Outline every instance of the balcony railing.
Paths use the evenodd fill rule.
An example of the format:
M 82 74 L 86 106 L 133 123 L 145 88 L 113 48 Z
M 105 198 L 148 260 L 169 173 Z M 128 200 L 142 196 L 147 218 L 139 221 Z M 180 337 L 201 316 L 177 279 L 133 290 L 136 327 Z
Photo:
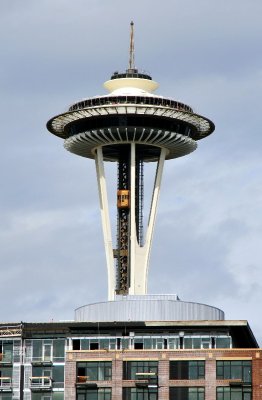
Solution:
M 51 359 L 51 357 L 34 357 L 31 361 L 32 365 L 37 366 L 51 366 L 53 363 Z
M 0 392 L 7 391 L 13 390 L 12 389 L 12 378 L 10 377 L 0 377 Z
M 135 374 L 136 386 L 139 387 L 144 387 L 153 386 L 157 386 L 157 374 L 154 372 L 138 372 Z
M 76 386 L 79 387 L 83 386 L 87 387 L 88 386 L 90 388 L 97 388 L 97 383 L 90 381 L 90 377 L 88 376 L 77 376 L 76 382 Z
M 52 388 L 52 379 L 51 377 L 41 376 L 39 377 L 31 377 L 30 380 L 30 388 L 33 390 L 51 390 Z

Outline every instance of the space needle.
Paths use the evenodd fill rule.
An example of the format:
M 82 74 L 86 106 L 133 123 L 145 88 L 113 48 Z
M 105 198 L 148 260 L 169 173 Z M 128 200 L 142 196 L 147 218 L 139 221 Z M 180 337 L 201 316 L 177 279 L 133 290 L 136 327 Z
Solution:
M 162 174 L 165 161 L 184 156 L 196 150 L 198 141 L 214 132 L 214 124 L 208 119 L 195 113 L 191 107 L 179 101 L 153 94 L 159 85 L 148 74 L 141 72 L 135 67 L 134 46 L 134 22 L 130 23 L 130 46 L 128 67 L 125 72 L 114 72 L 110 79 L 103 84 L 109 94 L 88 98 L 73 104 L 67 112 L 57 115 L 48 121 L 47 127 L 50 132 L 64 140 L 64 148 L 77 155 L 95 160 L 101 212 L 108 276 L 108 299 L 113 300 L 116 295 L 146 295 L 147 289 L 149 259 L 160 191 Z M 113 246 L 107 189 L 108 184 L 105 173 L 104 162 L 117 162 L 118 178 L 115 183 L 117 202 L 117 233 L 116 246 Z M 156 171 L 147 226 L 143 227 L 144 163 L 156 164 Z

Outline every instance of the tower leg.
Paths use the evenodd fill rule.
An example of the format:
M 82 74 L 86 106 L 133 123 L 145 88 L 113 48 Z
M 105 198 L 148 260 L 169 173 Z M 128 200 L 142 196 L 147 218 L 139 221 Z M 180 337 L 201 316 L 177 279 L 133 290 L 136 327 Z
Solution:
M 108 300 L 114 300 L 115 284 L 115 280 L 114 263 L 112 242 L 111 227 L 110 222 L 108 202 L 105 173 L 104 167 L 103 156 L 103 152 L 102 147 L 98 147 L 96 151 L 95 157 L 97 178 L 98 184 L 100 204 L 101 215 L 102 219 L 102 225 L 104 240 L 106 256 L 108 276 Z
M 167 151 L 163 148 L 161 149 L 156 172 L 155 180 L 152 197 L 147 229 L 145 238 L 145 242 L 143 246 L 139 245 L 137 238 L 136 215 L 135 203 L 136 193 L 135 177 L 136 171 L 136 147 L 135 143 L 131 143 L 131 196 L 130 219 L 131 230 L 130 241 L 130 277 L 131 275 L 129 294 L 147 294 L 147 281 L 149 261 L 156 216 L 157 208 L 159 197 L 164 163 Z

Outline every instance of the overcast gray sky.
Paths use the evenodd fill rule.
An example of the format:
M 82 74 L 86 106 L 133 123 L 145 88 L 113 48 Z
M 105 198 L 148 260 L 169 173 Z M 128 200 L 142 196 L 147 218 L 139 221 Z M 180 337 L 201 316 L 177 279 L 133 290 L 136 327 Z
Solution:
M 1 44 L 0 87 L 1 149 L 0 170 L 1 193 L 0 208 L 1 321 L 41 321 L 72 319 L 74 308 L 87 303 L 107 299 L 107 278 L 94 165 L 93 161 L 72 155 L 64 150 L 62 141 L 47 132 L 45 125 L 49 118 L 67 109 L 70 104 L 82 98 L 105 93 L 102 84 L 116 70 L 125 70 L 128 62 L 129 23 L 132 18 L 135 23 L 136 66 L 149 72 L 160 85 L 158 93 L 190 104 L 195 111 L 213 120 L 216 125 L 216 133 L 200 142 L 196 153 L 166 163 L 151 259 L 149 293 L 177 293 L 182 300 L 206 303 L 224 309 L 227 319 L 248 319 L 257 338 L 262 342 L 262 283 L 261 252 L 262 243 L 261 130 L 262 79 L 261 24 L 262 0 L 183 0 L 144 1 L 103 0 L 0 0 L 0 40 Z

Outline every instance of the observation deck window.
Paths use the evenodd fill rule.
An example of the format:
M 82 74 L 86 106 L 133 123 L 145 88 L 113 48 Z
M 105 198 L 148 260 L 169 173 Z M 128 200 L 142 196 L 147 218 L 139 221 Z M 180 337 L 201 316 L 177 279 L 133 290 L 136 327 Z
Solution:
M 69 111 L 73 111 L 91 107 L 103 106 L 107 105 L 128 104 L 137 104 L 159 106 L 171 108 L 188 112 L 192 113 L 193 111 L 191 107 L 185 104 L 172 99 L 168 99 L 160 97 L 152 96 L 107 96 L 105 97 L 98 97 L 84 100 L 74 104 L 69 107 Z

